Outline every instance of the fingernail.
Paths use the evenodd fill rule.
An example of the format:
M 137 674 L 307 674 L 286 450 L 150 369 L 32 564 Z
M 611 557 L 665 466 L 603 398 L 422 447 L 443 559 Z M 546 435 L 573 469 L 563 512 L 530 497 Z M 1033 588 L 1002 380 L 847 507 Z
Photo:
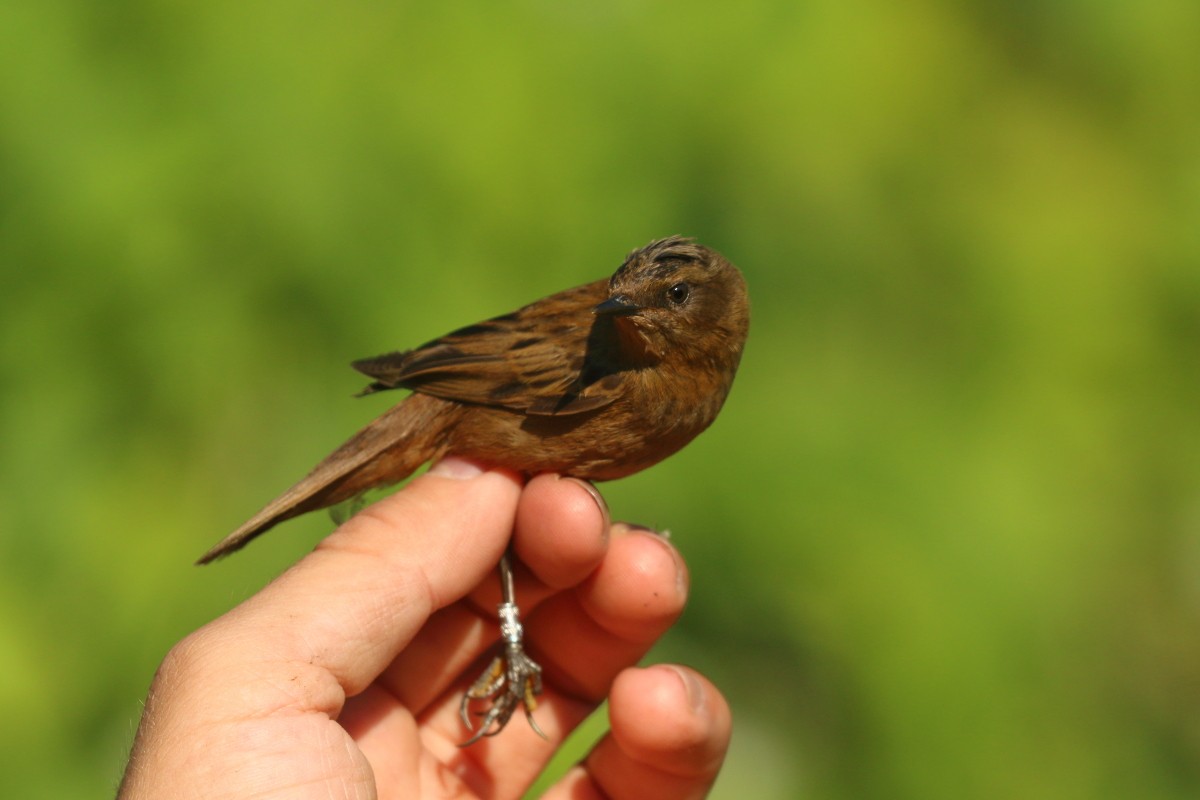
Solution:
M 476 477 L 483 473 L 483 468 L 475 462 L 453 456 L 449 456 L 439 461 L 430 468 L 427 474 L 435 476 L 460 480 L 468 480 Z
M 705 691 L 703 686 L 692 672 L 674 665 L 661 665 L 677 675 L 684 688 L 689 705 L 693 712 L 699 715 L 705 713 Z
M 564 479 L 572 482 L 582 487 L 593 499 L 602 514 L 603 535 L 606 539 L 609 534 L 609 530 L 611 526 L 611 519 L 609 510 L 606 502 L 601 494 L 591 482 L 573 477 L 565 477 Z
M 650 534 L 664 540 L 670 541 L 672 538 L 671 530 L 665 528 L 660 530 L 651 527 L 633 523 L 624 522 L 623 524 L 630 530 Z

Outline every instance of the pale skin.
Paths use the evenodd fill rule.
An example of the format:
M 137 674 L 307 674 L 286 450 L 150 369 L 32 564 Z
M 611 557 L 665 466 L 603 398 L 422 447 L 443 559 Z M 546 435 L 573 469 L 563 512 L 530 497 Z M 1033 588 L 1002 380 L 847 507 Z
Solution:
M 547 793 L 549 798 L 703 798 L 717 775 L 730 740 L 730 710 L 718 690 L 694 670 L 674 665 L 633 666 L 683 611 L 687 590 L 686 566 L 669 542 L 648 531 L 610 522 L 600 494 L 580 481 L 542 474 L 524 485 L 516 475 L 449 458 L 402 490 L 358 514 L 258 594 L 177 644 L 166 657 L 152 685 L 119 798 L 518 798 L 533 783 L 564 738 L 606 697 L 612 730 Z M 545 689 L 535 713 L 545 741 L 517 717 L 499 734 L 464 749 L 458 746 L 467 736 L 458 714 L 459 701 L 496 637 L 495 609 L 500 595 L 493 571 L 511 535 L 519 563 L 517 589 L 529 639 L 544 670 Z

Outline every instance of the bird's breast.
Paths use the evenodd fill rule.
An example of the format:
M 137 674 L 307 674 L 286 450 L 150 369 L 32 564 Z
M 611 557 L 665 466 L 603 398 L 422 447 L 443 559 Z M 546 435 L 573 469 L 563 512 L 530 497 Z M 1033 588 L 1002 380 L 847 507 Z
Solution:
M 552 415 L 530 415 L 507 409 L 476 405 L 466 408 L 451 434 L 447 451 L 528 473 L 556 472 L 599 481 L 623 477 L 655 464 L 683 447 L 714 420 L 727 390 L 691 376 L 671 373 L 656 367 L 622 373 L 622 385 L 609 404 L 583 413 Z

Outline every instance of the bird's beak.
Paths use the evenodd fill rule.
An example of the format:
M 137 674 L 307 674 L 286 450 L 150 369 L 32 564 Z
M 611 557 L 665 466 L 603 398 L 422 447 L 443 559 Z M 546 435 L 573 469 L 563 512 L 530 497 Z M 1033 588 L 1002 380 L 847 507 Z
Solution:
M 593 312 L 598 315 L 605 316 L 622 317 L 635 315 L 641 311 L 642 307 L 633 302 L 627 295 L 619 294 L 611 297 L 593 308 Z

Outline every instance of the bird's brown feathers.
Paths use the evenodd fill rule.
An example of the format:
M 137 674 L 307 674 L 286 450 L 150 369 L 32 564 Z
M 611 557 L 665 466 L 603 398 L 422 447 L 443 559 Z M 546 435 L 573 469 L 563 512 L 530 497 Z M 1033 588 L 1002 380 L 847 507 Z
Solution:
M 370 423 L 317 465 L 308 475 L 211 549 L 200 561 L 207 562 L 233 551 L 282 520 L 342 501 L 372 487 L 397 483 L 427 461 L 452 453 L 528 473 L 558 472 L 596 481 L 618 478 L 645 468 L 679 450 L 714 420 L 733 382 L 750 322 L 746 286 L 738 270 L 717 253 L 682 237 L 669 237 L 632 252 L 611 277 L 552 295 L 507 314 L 459 329 L 416 348 L 353 362 L 354 368 L 374 379 L 362 394 L 402 387 L 414 393 Z
M 575 414 L 600 408 L 616 400 L 616 383 L 592 380 L 585 367 L 589 355 L 588 340 L 598 319 L 590 310 L 607 297 L 608 280 L 600 280 L 539 301 L 511 313 L 465 327 L 413 349 L 352 362 L 352 367 L 376 380 L 362 392 L 366 394 L 399 387 L 457 402 L 508 409 L 520 413 L 542 415 Z

